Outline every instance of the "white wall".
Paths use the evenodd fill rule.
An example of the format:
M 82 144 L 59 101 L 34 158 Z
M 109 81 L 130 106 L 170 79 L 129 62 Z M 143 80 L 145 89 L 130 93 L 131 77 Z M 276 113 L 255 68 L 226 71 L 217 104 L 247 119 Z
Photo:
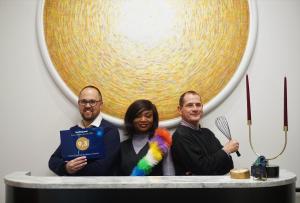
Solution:
M 0 100 L 0 125 L 1 129 L 0 140 L 0 202 L 4 202 L 4 188 L 3 178 L 6 174 L 16 171 L 29 170 L 34 175 L 52 175 L 47 166 L 48 159 L 59 143 L 58 130 L 67 128 L 75 123 L 79 117 L 76 107 L 67 100 L 48 73 L 40 54 L 36 34 L 36 14 L 38 0 L 0 0 Z M 257 0 L 259 20 L 259 26 L 256 50 L 248 70 L 250 80 L 252 105 L 253 133 L 253 142 L 260 153 L 271 156 L 277 153 L 282 146 L 284 138 L 282 129 L 283 105 L 283 76 L 288 76 L 289 131 L 287 148 L 283 155 L 271 163 L 290 170 L 300 176 L 299 155 L 300 127 L 298 118 L 300 111 L 300 95 L 299 91 L 300 61 L 300 0 Z M 223 143 L 225 138 L 219 133 L 214 125 L 214 118 L 220 115 L 224 115 L 228 118 L 233 136 L 240 141 L 240 151 L 242 155 L 239 159 L 234 156 L 236 167 L 250 167 L 256 157 L 251 151 L 248 139 L 246 119 L 245 81 L 244 78 L 229 97 L 220 105 L 205 117 L 202 124 L 212 129 Z M 297 187 L 300 187 L 300 180 L 297 180 Z

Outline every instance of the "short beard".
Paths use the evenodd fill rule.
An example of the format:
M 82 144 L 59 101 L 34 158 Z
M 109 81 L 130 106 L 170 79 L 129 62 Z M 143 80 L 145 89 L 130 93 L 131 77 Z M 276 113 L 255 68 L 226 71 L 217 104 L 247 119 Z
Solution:
M 93 117 L 85 117 L 84 114 L 81 114 L 82 117 L 84 121 L 92 122 L 96 117 L 92 116 Z

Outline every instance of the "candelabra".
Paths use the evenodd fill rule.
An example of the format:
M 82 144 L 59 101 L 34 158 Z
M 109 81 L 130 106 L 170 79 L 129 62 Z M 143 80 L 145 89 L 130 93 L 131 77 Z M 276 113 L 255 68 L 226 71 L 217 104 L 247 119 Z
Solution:
M 252 123 L 251 116 L 250 98 L 249 83 L 248 74 L 246 77 L 246 82 L 247 104 L 247 122 L 249 129 L 249 140 L 252 151 L 259 157 L 257 159 L 251 167 L 251 175 L 259 179 L 266 180 L 264 179 L 279 177 L 279 166 L 275 165 L 271 165 L 270 166 L 269 161 L 275 159 L 283 153 L 286 147 L 287 143 L 288 120 L 287 113 L 287 81 L 285 76 L 284 81 L 284 122 L 283 129 L 285 136 L 285 140 L 284 145 L 281 151 L 276 155 L 272 157 L 268 158 L 256 152 L 252 143 L 251 127 Z

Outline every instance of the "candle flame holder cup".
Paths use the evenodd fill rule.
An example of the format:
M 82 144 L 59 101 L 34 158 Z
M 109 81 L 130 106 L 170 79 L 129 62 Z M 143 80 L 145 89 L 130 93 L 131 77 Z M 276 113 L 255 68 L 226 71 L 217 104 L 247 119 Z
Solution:
M 273 160 L 280 156 L 284 151 L 286 147 L 287 143 L 287 135 L 288 127 L 286 126 L 284 126 L 285 141 L 282 150 L 276 155 L 272 157 L 268 158 L 256 152 L 254 148 L 252 143 L 251 128 L 251 120 L 248 120 L 249 132 L 249 140 L 252 151 L 259 157 L 257 159 L 251 167 L 251 175 L 259 180 L 265 180 L 268 178 L 278 178 L 279 176 L 279 166 L 275 165 L 270 165 L 268 161 Z

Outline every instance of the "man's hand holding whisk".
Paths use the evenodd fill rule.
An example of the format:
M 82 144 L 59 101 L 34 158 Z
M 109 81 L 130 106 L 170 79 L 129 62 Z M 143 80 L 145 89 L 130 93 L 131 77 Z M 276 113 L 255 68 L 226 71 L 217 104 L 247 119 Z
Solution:
M 223 150 L 228 154 L 230 154 L 238 151 L 239 147 L 239 142 L 237 140 L 233 139 L 230 140 L 224 145 Z
M 232 154 L 230 153 L 236 152 L 237 156 L 240 156 L 240 154 L 238 150 L 239 148 L 239 142 L 237 140 L 233 139 L 232 140 L 230 129 L 227 120 L 224 116 L 221 116 L 216 118 L 215 123 L 218 129 L 226 136 L 229 141 L 224 145 L 223 150 L 228 154 Z

